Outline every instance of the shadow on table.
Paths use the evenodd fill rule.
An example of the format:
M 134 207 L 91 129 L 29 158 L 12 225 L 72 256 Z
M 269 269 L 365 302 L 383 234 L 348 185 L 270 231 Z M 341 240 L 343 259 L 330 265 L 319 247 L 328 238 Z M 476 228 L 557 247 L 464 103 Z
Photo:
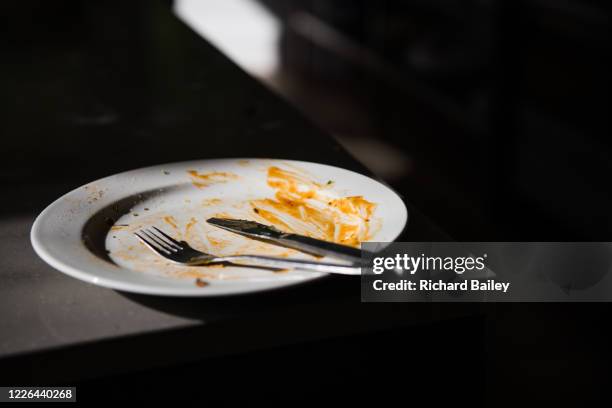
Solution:
M 347 302 L 360 303 L 360 281 L 358 277 L 330 276 L 317 281 L 306 282 L 297 286 L 241 295 L 208 297 L 179 297 L 157 296 L 130 293 L 117 291 L 121 295 L 138 304 L 169 314 L 182 317 L 207 321 L 230 317 L 236 314 L 244 315 L 287 310 L 286 307 L 303 307 L 315 303 L 319 308 L 322 304 L 334 302 L 336 305 L 341 298 Z

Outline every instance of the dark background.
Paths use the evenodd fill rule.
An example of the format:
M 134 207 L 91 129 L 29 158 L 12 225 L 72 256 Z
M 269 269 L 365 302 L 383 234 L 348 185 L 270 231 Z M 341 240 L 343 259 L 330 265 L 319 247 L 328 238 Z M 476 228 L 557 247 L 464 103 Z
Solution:
M 609 213 L 612 203 L 611 170 L 612 140 L 609 136 L 609 11 L 607 2 L 590 0 L 468 1 L 351 1 L 345 0 L 283 1 L 267 0 L 262 2 L 284 21 L 281 51 L 280 92 L 310 119 L 351 147 L 352 140 L 381 142 L 404 155 L 399 169 L 384 179 L 454 239 L 481 241 L 611 241 L 612 225 Z M 458 401 L 495 406 L 582 405 L 599 400 L 611 378 L 608 361 L 610 308 L 607 304 L 485 305 L 484 315 L 319 342 L 306 342 L 282 348 L 78 382 L 80 401 L 100 399 L 99 389 L 112 387 L 111 399 L 192 399 L 213 403 L 257 400 L 324 403 L 330 391 L 336 403 L 399 401 L 403 403 Z M 234 116 L 207 118 L 176 128 L 200 106 L 243 94 L 223 81 L 223 72 L 218 72 L 218 85 L 205 100 L 185 100 L 187 93 L 164 87 L 165 77 L 179 78 L 206 61 L 164 45 L 173 34 L 151 23 L 156 13 L 167 13 L 171 3 L 116 2 L 113 6 L 64 1 L 52 2 L 23 2 L 0 6 L 5 54 L 1 59 L 3 160 L 0 164 L 0 181 L 10 191 L 20 193 L 21 201 L 3 199 L 0 205 L 3 218 L 41 208 L 56 197 L 56 192 L 122 170 L 129 150 L 163 135 L 199 131 L 211 142 L 206 157 L 229 155 L 220 135 L 236 131 Z M 122 61 L 135 52 L 141 52 L 144 76 L 130 74 L 113 77 L 95 69 L 102 60 L 122 71 Z M 156 156 L 130 157 L 131 167 L 193 158 L 168 150 Z M 276 155 L 274 145 L 232 146 L 233 155 Z M 145 65 L 166 58 L 183 61 L 178 71 L 150 72 Z M 75 41 L 75 36 L 91 45 L 86 56 L 56 45 Z M 36 127 L 39 119 L 51 119 L 74 134 L 60 134 Z M 138 49 L 139 36 L 158 38 L 156 49 Z M 267 115 L 246 101 L 239 114 L 248 117 Z M 69 82 L 52 82 L 55 72 L 73 69 Z M 383 154 L 366 146 L 363 160 L 375 169 L 377 161 L 367 157 Z M 329 41 L 321 41 L 316 27 L 330 27 L 334 34 Z M 117 141 L 105 138 L 108 127 L 116 127 Z M 321 146 L 321 155 L 332 156 L 331 146 Z M 50 98 L 65 89 L 69 99 Z M 95 168 L 94 173 L 78 172 L 78 168 Z M 147 106 L 132 103 L 146 96 Z M 110 99 L 122 88 L 122 99 Z M 84 58 L 92 69 L 82 70 Z M 58 118 L 56 112 L 72 112 Z
M 282 58 L 285 75 L 303 86 L 294 92 L 308 114 L 334 134 L 377 138 L 410 157 L 410 167 L 389 181 L 399 190 L 409 192 L 409 198 L 458 240 L 608 240 L 612 226 L 608 212 L 611 196 L 607 181 L 611 171 L 608 115 L 609 101 L 609 9 L 604 1 L 391 1 L 264 1 L 267 5 L 287 21 L 283 35 Z M 337 37 L 322 41 L 318 24 L 336 31 Z

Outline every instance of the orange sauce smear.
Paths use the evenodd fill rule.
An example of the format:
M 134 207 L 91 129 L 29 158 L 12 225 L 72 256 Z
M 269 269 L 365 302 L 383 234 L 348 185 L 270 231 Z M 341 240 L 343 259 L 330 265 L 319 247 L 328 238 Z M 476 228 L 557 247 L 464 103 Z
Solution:
M 192 217 L 185 227 L 185 235 L 187 235 L 189 234 L 191 229 L 194 227 L 198 220 Z
M 351 246 L 358 246 L 361 242 L 370 238 L 370 220 L 377 204 L 368 201 L 361 196 L 353 196 L 331 199 L 321 193 L 322 187 L 319 183 L 314 182 L 299 174 L 273 166 L 268 169 L 267 184 L 275 190 L 274 198 L 255 200 L 250 202 L 256 216 L 284 231 L 293 232 Z
M 170 216 L 166 216 L 162 219 L 168 224 L 174 228 L 177 228 L 176 220 L 174 217 Z
M 190 170 L 186 172 L 188 173 L 192 179 L 192 184 L 199 188 L 203 188 L 211 185 L 217 183 L 224 183 L 230 180 L 238 178 L 238 176 L 232 173 L 226 172 L 221 172 L 199 173 L 195 170 Z

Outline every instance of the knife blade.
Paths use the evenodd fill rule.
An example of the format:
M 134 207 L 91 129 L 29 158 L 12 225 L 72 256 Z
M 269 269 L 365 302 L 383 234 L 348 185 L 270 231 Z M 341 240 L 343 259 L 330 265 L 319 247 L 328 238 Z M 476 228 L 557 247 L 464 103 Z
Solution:
M 243 235 L 248 237 L 263 240 L 275 244 L 320 256 L 330 256 L 354 262 L 362 263 L 362 250 L 352 247 L 297 234 L 283 232 L 274 227 L 262 224 L 254 221 L 213 217 L 207 220 L 208 223 L 229 231 Z

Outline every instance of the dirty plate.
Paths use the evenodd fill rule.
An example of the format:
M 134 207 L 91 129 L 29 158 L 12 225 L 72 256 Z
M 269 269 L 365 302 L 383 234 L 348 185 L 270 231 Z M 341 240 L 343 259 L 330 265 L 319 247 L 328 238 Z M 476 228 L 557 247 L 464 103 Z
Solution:
M 155 226 L 203 251 L 217 255 L 244 254 L 272 255 L 308 259 L 310 255 L 243 237 L 207 224 L 205 220 L 212 216 L 250 219 L 275 226 L 281 229 L 355 246 L 364 241 L 392 241 L 401 233 L 407 221 L 407 210 L 401 199 L 385 185 L 357 173 L 332 166 L 298 161 L 258 159 L 223 159 L 175 163 L 129 171 L 98 180 L 72 191 L 55 201 L 40 214 L 32 227 L 31 240 L 36 253 L 54 268 L 83 281 L 110 288 L 137 293 L 176 296 L 212 296 L 238 294 L 272 289 L 310 281 L 327 275 L 305 271 L 289 271 L 222 265 L 203 267 L 189 267 L 173 264 L 151 252 L 135 238 L 133 232 L 148 226 Z

